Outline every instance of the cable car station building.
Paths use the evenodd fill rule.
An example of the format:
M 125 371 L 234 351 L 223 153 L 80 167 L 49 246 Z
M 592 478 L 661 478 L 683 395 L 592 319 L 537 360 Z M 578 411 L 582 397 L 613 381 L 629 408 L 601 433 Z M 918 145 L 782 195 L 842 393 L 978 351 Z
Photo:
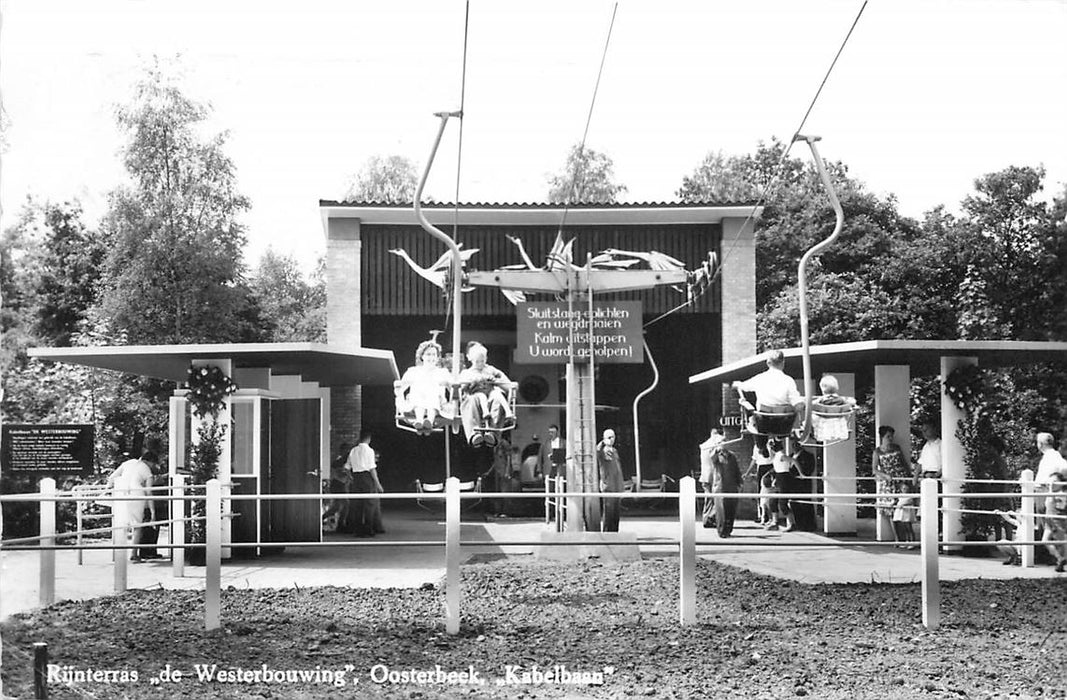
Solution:
M 608 249 L 664 253 L 696 270 L 713 250 L 722 262 L 722 272 L 705 294 L 646 328 L 645 340 L 660 373 L 659 386 L 640 402 L 641 474 L 646 478 L 684 476 L 697 466 L 697 445 L 718 422 L 720 399 L 718 388 L 688 386 L 688 377 L 708 367 L 739 360 L 755 353 L 755 258 L 751 204 L 627 204 L 583 205 L 501 204 L 425 205 L 422 210 L 432 224 L 455 238 L 466 251 L 478 249 L 466 262 L 466 270 L 492 270 L 523 263 L 517 239 L 535 266 L 542 266 L 558 234 L 573 242 L 573 264 L 583 266 L 587 257 Z M 450 352 L 451 306 L 440 287 L 419 275 L 411 265 L 427 268 L 445 252 L 443 245 L 420 227 L 410 206 L 322 201 L 320 205 L 327 240 L 328 344 L 334 347 L 371 347 L 392 351 L 401 371 L 414 363 L 414 349 L 435 330 L 445 330 L 437 341 Z M 564 364 L 521 364 L 516 355 L 516 308 L 497 289 L 477 288 L 462 296 L 462 345 L 476 339 L 489 348 L 489 362 L 518 383 L 517 426 L 510 436 L 513 446 L 524 447 L 536 436 L 546 440 L 548 425 L 564 426 Z M 381 453 L 379 476 L 388 490 L 410 490 L 414 479 L 441 481 L 446 473 L 443 436 L 420 437 L 394 428 L 394 404 L 391 386 L 333 387 L 331 401 L 332 443 L 354 442 L 361 426 L 372 431 L 374 448 Z M 625 473 L 634 473 L 633 402 L 654 381 L 647 357 L 642 364 L 598 364 L 596 381 L 597 429 L 615 428 Z M 646 323 L 686 303 L 686 292 L 660 286 L 652 290 L 597 296 L 597 301 L 640 301 Z M 452 440 L 452 472 L 462 479 L 472 478 L 490 467 L 493 450 L 469 448 L 463 440 Z M 552 295 L 529 295 L 527 301 L 552 301 Z

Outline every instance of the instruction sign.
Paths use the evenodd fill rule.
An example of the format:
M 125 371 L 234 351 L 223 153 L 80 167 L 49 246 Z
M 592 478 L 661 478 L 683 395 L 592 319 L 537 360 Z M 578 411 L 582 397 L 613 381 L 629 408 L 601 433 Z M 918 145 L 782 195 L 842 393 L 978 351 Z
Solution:
M 91 475 L 93 463 L 94 427 L 90 424 L 5 424 L 2 428 L 0 458 L 3 470 L 15 472 L 66 475 Z
M 607 301 L 594 303 L 591 322 L 588 303 L 577 304 L 569 308 L 568 304 L 557 302 L 523 303 L 517 305 L 517 343 L 515 362 L 522 364 L 560 364 L 569 362 L 572 347 L 576 359 L 588 358 L 590 351 L 590 332 L 592 336 L 592 347 L 595 363 L 643 363 L 642 301 Z

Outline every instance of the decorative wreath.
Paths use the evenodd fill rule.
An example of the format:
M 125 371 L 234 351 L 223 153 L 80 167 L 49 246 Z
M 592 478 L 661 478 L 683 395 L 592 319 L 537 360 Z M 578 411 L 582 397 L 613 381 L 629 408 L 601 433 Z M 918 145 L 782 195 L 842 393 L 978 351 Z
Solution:
M 187 369 L 188 378 L 187 383 L 189 390 L 188 399 L 192 405 L 194 413 L 199 417 L 203 418 L 209 415 L 216 417 L 224 405 L 226 397 L 237 390 L 238 386 L 217 366 L 192 366 Z
M 985 372 L 975 365 L 965 365 L 956 368 L 950 372 L 944 383 L 945 392 L 956 406 L 972 414 L 980 412 L 984 406 L 986 391 Z

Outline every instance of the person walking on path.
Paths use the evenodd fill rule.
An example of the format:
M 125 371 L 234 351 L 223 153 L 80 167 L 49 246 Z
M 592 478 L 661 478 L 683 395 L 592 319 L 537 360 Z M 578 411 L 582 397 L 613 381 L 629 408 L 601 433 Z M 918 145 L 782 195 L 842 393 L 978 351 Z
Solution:
M 370 446 L 372 436 L 369 430 L 363 430 L 360 434 L 359 443 L 350 452 L 345 466 L 352 474 L 351 492 L 362 494 L 381 494 L 383 490 L 377 472 L 376 454 Z M 354 500 L 350 505 L 347 532 L 362 537 L 370 537 L 384 532 L 382 521 L 380 499 L 376 498 Z
M 734 526 L 738 500 L 731 498 L 727 499 L 713 494 L 731 494 L 740 492 L 742 477 L 736 457 L 724 447 L 725 438 L 721 431 L 713 430 L 708 439 L 700 445 L 701 470 L 700 479 L 706 495 L 705 504 L 702 518 L 704 526 L 708 526 L 713 513 L 717 531 L 720 538 L 730 537 Z
M 153 468 L 158 461 L 156 453 L 145 450 L 139 459 L 128 459 L 112 472 L 107 481 L 108 486 L 116 496 L 130 496 L 133 500 L 126 501 L 114 501 L 112 507 L 113 512 L 119 508 L 126 508 L 128 527 L 133 528 L 132 546 L 130 562 L 138 563 L 142 561 L 139 550 L 145 538 L 145 530 L 142 525 L 147 517 L 154 520 L 155 501 L 150 502 L 154 505 L 150 508 L 147 498 L 151 491 L 154 479 Z

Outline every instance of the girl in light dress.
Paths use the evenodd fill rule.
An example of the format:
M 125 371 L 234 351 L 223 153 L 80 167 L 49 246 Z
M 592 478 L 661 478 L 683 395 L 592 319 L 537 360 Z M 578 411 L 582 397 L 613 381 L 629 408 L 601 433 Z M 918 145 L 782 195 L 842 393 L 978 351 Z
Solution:
M 411 425 L 423 436 L 431 433 L 447 399 L 447 390 L 451 380 L 449 372 L 439 365 L 441 346 L 432 340 L 421 342 L 415 353 L 416 364 L 406 370 L 400 382 L 397 397 L 402 413 L 412 415 Z

